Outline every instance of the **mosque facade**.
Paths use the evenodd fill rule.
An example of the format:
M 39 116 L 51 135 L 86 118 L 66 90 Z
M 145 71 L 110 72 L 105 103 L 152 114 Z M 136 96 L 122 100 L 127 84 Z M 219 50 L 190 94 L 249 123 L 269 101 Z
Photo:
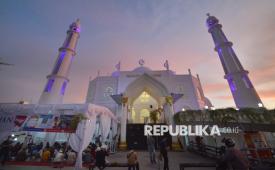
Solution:
M 143 125 L 148 123 L 167 124 L 173 124 L 173 118 L 174 114 L 184 110 L 201 110 L 214 108 L 210 101 L 205 95 L 203 89 L 202 84 L 198 75 L 193 75 L 189 68 L 187 74 L 177 74 L 170 68 L 167 59 L 164 63 L 164 69 L 160 70 L 153 70 L 147 66 L 144 60 L 140 59 L 137 67 L 132 70 L 121 70 L 120 62 L 116 65 L 116 69 L 112 74 L 105 76 L 98 76 L 89 82 L 86 98 L 86 103 L 91 103 L 106 107 L 113 112 L 119 121 L 119 127 L 117 131 L 120 139 L 119 148 L 128 148 L 129 138 L 126 137 L 136 132 L 132 129 L 137 125 Z M 232 47 L 233 44 L 228 40 L 222 30 L 222 26 L 216 17 L 208 15 L 206 23 L 215 45 L 215 50 L 218 54 L 225 73 L 224 77 L 228 83 L 237 108 L 256 108 L 264 106 L 248 76 L 248 72 L 242 65 Z M 59 50 L 56 62 L 52 71 L 47 78 L 46 84 L 39 101 L 40 105 L 62 104 L 64 95 L 69 81 L 69 71 L 73 60 L 76 55 L 76 47 L 80 32 L 80 21 L 78 20 L 71 24 L 67 32 L 67 36 L 63 44 Z M 156 119 L 153 121 L 150 114 L 155 111 L 159 111 Z M 177 148 L 178 144 L 177 138 L 172 138 L 172 146 Z
M 120 71 L 120 63 L 117 64 L 117 70 L 108 76 L 98 76 L 94 79 L 90 81 L 87 95 L 86 102 L 104 106 L 108 108 L 119 118 L 121 123 L 120 132 L 122 145 L 126 144 L 127 124 L 139 124 L 141 125 L 152 122 L 150 118 L 150 112 L 157 110 L 161 110 L 158 120 L 154 123 L 165 123 L 172 124 L 173 114 L 186 109 L 191 110 L 198 110 L 203 109 L 206 107 L 213 107 L 210 101 L 205 97 L 201 83 L 198 75 L 193 76 L 190 70 L 188 74 L 179 75 L 169 69 L 169 64 L 167 60 L 164 64 L 165 69 L 161 70 L 152 70 L 145 66 L 145 61 L 141 59 L 139 62 L 139 67 L 129 71 Z

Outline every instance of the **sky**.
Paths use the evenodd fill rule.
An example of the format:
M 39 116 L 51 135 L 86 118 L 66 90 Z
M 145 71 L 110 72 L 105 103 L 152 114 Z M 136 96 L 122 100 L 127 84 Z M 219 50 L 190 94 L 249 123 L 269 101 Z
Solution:
M 121 60 L 121 70 L 132 70 L 138 66 L 138 59 L 145 59 L 145 66 L 155 70 L 164 69 L 163 64 L 167 58 L 171 69 L 178 74 L 187 74 L 190 67 L 192 74 L 199 74 L 205 94 L 217 108 L 230 107 L 234 106 L 234 102 L 226 80 L 223 78 L 224 74 L 218 55 L 214 50 L 214 44 L 205 24 L 207 12 L 218 18 L 228 39 L 234 43 L 233 47 L 244 68 L 249 71 L 249 76 L 264 104 L 268 108 L 275 108 L 275 0 L 267 0 L 168 0 L 82 0 L 78 1 L 68 0 L 0 0 L 0 57 L 2 61 L 14 64 L 14 66 L 0 66 L 0 102 L 17 102 L 22 99 L 37 103 L 46 83 L 46 76 L 51 72 L 58 53 L 58 49 L 64 41 L 68 27 L 75 19 L 80 18 L 81 24 L 81 32 L 77 47 L 77 54 L 74 59 L 69 76 L 70 81 L 64 99 L 64 103 L 81 103 L 85 102 L 89 78 L 95 78 L 99 69 L 101 75 L 110 75 L 115 69 L 115 65 Z

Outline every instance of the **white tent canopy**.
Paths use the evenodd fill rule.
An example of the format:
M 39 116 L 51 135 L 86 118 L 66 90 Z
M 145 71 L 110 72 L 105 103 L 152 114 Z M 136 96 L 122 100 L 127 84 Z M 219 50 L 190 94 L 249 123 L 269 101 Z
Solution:
M 102 134 L 102 140 L 105 141 L 110 131 L 111 123 L 113 123 L 113 127 L 117 127 L 117 119 L 113 113 L 109 109 L 105 107 L 93 104 L 54 104 L 40 105 L 30 104 L 0 104 L 0 139 L 5 139 L 13 132 L 22 130 L 26 123 L 29 118 L 35 115 L 42 115 L 46 116 L 53 115 L 51 116 L 62 115 L 77 115 L 82 114 L 86 118 L 83 120 L 81 120 L 77 127 L 76 132 L 71 135 L 70 134 L 69 143 L 73 150 L 79 153 L 76 163 L 76 169 L 80 169 L 82 166 L 82 151 L 87 147 L 91 140 L 95 132 L 96 126 L 96 121 L 98 116 L 99 116 L 101 132 Z M 23 123 L 18 126 L 14 123 L 17 121 Z M 18 119 L 18 116 L 24 117 L 24 119 Z M 113 129 L 113 134 L 115 135 L 117 131 Z M 41 128 L 42 125 L 38 123 L 37 126 Z M 36 122 L 39 122 L 38 118 Z
M 116 122 L 117 120 L 114 115 L 110 110 L 105 107 L 92 104 L 88 104 L 88 108 L 84 115 L 87 119 L 82 120 L 78 125 L 76 132 L 76 133 L 72 134 L 69 139 L 69 143 L 73 150 L 77 152 L 78 152 L 78 154 L 75 166 L 76 169 L 81 169 L 82 167 L 82 153 L 84 149 L 88 146 L 95 131 L 96 127 L 96 118 L 99 114 L 100 118 L 102 131 L 103 140 L 105 140 L 110 131 L 111 123 L 111 119 L 112 119 Z

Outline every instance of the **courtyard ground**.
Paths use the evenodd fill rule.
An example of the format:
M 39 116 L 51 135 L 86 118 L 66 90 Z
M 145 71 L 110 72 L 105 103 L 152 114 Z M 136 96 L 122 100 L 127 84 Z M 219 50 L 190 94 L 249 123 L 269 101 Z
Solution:
M 170 170 L 179 170 L 179 164 L 182 163 L 196 163 L 201 162 L 205 163 L 214 162 L 211 160 L 189 152 L 169 152 L 169 162 Z M 140 165 L 140 170 L 158 170 L 158 165 L 154 165 L 150 164 L 149 156 L 148 152 L 142 151 L 141 152 L 137 152 Z M 34 166 L 30 167 L 30 166 L 25 167 L 15 166 L 9 166 L 1 167 L 0 165 L 0 170 L 49 170 L 53 170 L 57 168 L 47 167 L 42 167 Z M 118 152 L 118 153 L 110 155 L 107 159 L 108 161 L 113 162 L 117 162 L 122 163 L 127 161 L 126 158 L 127 152 Z M 186 170 L 200 170 L 198 169 L 207 170 L 211 170 L 216 168 L 186 168 Z M 107 170 L 123 170 L 123 169 L 127 170 L 127 168 L 104 168 Z M 66 170 L 72 170 L 75 168 L 71 167 L 67 167 L 62 169 Z M 86 169 L 88 168 L 84 168 L 82 169 Z

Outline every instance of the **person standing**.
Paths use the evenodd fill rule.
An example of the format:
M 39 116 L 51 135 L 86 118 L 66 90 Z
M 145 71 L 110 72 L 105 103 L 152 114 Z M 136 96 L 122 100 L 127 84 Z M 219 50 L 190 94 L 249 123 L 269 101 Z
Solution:
M 160 153 L 163 158 L 164 163 L 164 167 L 163 170 L 169 170 L 169 162 L 168 157 L 168 153 L 167 149 L 168 151 L 167 142 L 167 138 L 164 138 L 160 143 Z
M 128 166 L 128 170 L 139 170 L 139 166 L 137 153 L 133 150 L 129 150 L 131 151 L 127 154 Z
M 243 154 L 242 154 L 240 150 L 235 148 L 235 142 L 230 138 L 225 139 L 225 138 L 221 141 L 226 144 L 226 149 L 225 153 L 222 157 L 218 162 L 217 170 L 218 169 L 225 169 L 225 167 L 229 168 L 230 166 L 232 170 L 249 170 L 249 166 L 248 162 L 245 158 Z
M 147 143 L 149 155 L 151 164 L 156 164 L 155 151 L 155 141 L 153 137 L 152 136 L 148 136 L 147 139 Z
M 106 166 L 106 156 L 108 156 L 108 153 L 106 149 L 107 149 L 106 146 L 103 145 L 101 148 L 99 146 L 96 150 L 96 166 L 101 170 L 103 170 Z
M 115 153 L 116 152 L 117 140 L 117 134 L 112 138 L 111 145 L 111 152 Z
M 4 166 L 6 161 L 9 159 L 9 149 L 10 151 L 12 140 L 11 142 L 10 137 L 9 135 L 8 139 L 5 140 L 1 145 L 0 158 L 2 158 L 2 159 L 1 163 L 3 167 Z

